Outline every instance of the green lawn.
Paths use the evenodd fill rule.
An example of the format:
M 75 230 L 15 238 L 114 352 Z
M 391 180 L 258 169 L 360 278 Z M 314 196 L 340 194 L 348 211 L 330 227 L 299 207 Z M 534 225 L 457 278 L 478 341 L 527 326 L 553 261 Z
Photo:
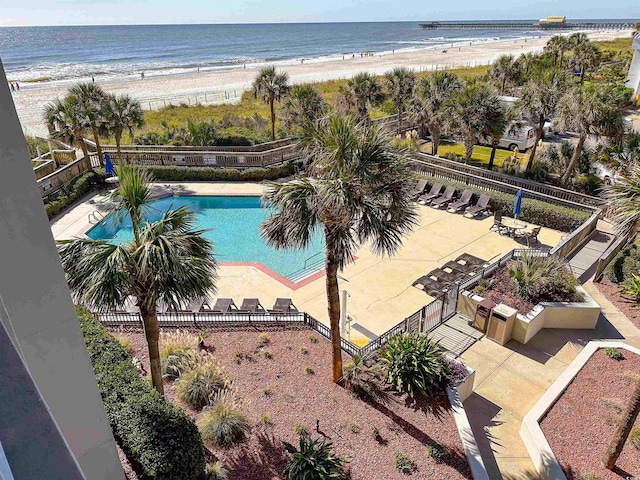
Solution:
M 488 166 L 491 151 L 491 147 L 479 146 L 475 146 L 470 164 L 481 167 Z M 441 142 L 438 153 L 440 157 L 444 157 L 449 153 L 454 153 L 464 158 L 465 152 L 464 145 L 460 143 L 448 142 Z M 501 166 L 506 158 L 512 156 L 513 152 L 502 149 L 497 149 L 494 161 L 494 166 Z M 520 161 L 522 166 L 526 165 L 529 153 L 519 153 Z M 431 153 L 431 143 L 427 143 L 421 147 L 421 151 L 427 153 Z

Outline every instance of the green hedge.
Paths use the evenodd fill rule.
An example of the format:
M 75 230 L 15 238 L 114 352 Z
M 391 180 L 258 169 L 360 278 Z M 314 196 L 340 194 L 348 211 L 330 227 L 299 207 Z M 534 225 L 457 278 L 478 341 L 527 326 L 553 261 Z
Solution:
M 537 225 L 564 232 L 572 232 L 590 217 L 591 213 L 552 204 L 543 201 L 526 198 L 526 193 L 522 203 L 521 213 L 518 218 Z M 475 193 L 471 201 L 475 204 L 480 194 L 487 194 L 491 197 L 490 206 L 493 211 L 502 210 L 504 214 L 509 215 L 513 210 L 515 195 L 493 191 L 488 191 L 459 182 L 434 178 L 428 178 L 429 188 L 435 183 L 441 183 L 446 186 L 454 186 L 458 195 L 467 188 Z
M 83 308 L 78 308 L 77 313 L 108 418 L 115 437 L 128 457 L 142 472 L 142 478 L 157 480 L 195 480 L 203 478 L 205 469 L 204 448 L 200 434 L 193 420 L 180 409 L 172 405 L 152 389 L 149 382 L 141 378 L 131 360 L 119 342 Z
M 62 188 L 57 192 L 45 198 L 44 203 L 47 215 L 50 219 L 86 194 L 92 189 L 91 181 L 97 174 L 93 172 L 88 172 L 73 180 Z
M 640 246 L 636 243 L 625 246 L 622 250 L 621 250 L 605 269 L 605 274 L 609 280 L 615 283 L 621 283 L 625 280 L 640 272 Z
M 291 162 L 281 166 L 266 168 L 251 168 L 240 170 L 228 168 L 200 167 L 164 166 L 145 166 L 146 169 L 150 171 L 157 180 L 166 181 L 253 181 L 274 180 L 291 175 L 295 172 L 296 168 L 295 164 Z

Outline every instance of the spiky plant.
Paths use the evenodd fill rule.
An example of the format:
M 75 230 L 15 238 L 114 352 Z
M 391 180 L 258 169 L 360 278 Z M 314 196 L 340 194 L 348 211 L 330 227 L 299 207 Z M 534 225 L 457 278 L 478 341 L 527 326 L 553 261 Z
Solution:
M 69 95 L 75 97 L 85 118 L 85 122 L 93 134 L 101 168 L 105 165 L 100 141 L 100 136 L 106 132 L 104 117 L 104 105 L 107 99 L 107 95 L 101 87 L 94 83 L 84 82 L 76 85 L 69 90 Z
M 335 455 L 332 450 L 332 443 L 317 439 L 312 439 L 305 435 L 301 435 L 299 441 L 299 449 L 287 442 L 283 442 L 285 450 L 291 455 L 291 459 L 285 470 L 285 478 L 288 480 L 319 480 L 344 479 L 344 467 L 347 462 L 347 460 Z
M 605 187 L 604 192 L 604 196 L 610 209 L 612 210 L 616 224 L 616 229 L 622 234 L 637 232 L 640 225 L 640 165 L 635 165 L 628 168 L 628 172 L 617 179 L 616 183 Z
M 636 303 L 640 303 L 640 275 L 633 275 L 632 277 L 628 278 L 622 283 L 620 293 L 623 295 L 633 298 Z
M 119 95 L 112 94 L 107 96 L 103 106 L 102 112 L 105 128 L 115 138 L 118 160 L 121 164 L 124 160 L 121 153 L 121 143 L 124 133 L 128 132 L 132 140 L 135 128 L 141 128 L 144 124 L 144 116 L 140 102 L 125 94 Z
M 319 90 L 313 86 L 304 84 L 306 85 L 296 85 L 292 87 L 282 104 L 281 112 L 284 123 L 287 127 L 297 129 L 303 129 L 307 124 L 315 122 L 326 115 L 328 110 L 328 106 Z

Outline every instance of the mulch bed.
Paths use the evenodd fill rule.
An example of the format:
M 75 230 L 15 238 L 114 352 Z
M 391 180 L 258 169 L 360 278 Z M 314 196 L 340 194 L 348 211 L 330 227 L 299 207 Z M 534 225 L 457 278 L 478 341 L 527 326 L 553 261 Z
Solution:
M 595 475 L 602 480 L 619 480 L 634 476 L 640 476 L 640 453 L 628 440 L 616 464 L 616 468 L 613 472 L 605 468 L 602 463 L 602 458 L 610 443 L 627 406 L 640 375 L 640 357 L 623 349 L 625 359 L 618 361 L 607 357 L 602 348 L 591 358 L 551 409 L 541 423 L 541 427 L 555 455 L 569 479 L 581 480 L 585 474 Z M 634 427 L 640 427 L 640 417 Z
M 617 283 L 612 282 L 605 277 L 600 283 L 594 283 L 598 290 L 624 314 L 628 318 L 640 329 L 640 304 L 636 303 L 632 300 L 619 294 L 620 287 Z
M 288 460 L 281 441 L 297 445 L 299 437 L 295 432 L 296 425 L 303 423 L 313 438 L 324 438 L 332 442 L 338 455 L 351 458 L 349 465 L 352 480 L 403 479 L 408 476 L 396 471 L 395 452 L 408 453 L 418 466 L 410 478 L 451 480 L 472 478 L 462 447 L 446 395 L 441 394 L 428 401 L 409 402 L 405 395 L 391 394 L 386 404 L 370 403 L 354 398 L 346 389 L 331 382 L 331 344 L 316 333 L 306 330 L 268 331 L 269 343 L 263 346 L 258 338 L 259 330 L 243 331 L 211 332 L 205 342 L 208 349 L 223 367 L 223 373 L 232 376 L 232 389 L 237 404 L 252 423 L 252 433 L 244 443 L 227 450 L 209 449 L 209 460 L 221 459 L 235 480 L 274 480 L 283 478 L 282 472 Z M 132 341 L 136 355 L 148 370 L 148 358 L 144 336 L 140 331 L 111 331 L 118 336 L 125 336 Z M 197 419 L 201 414 L 179 401 L 174 384 L 165 382 L 165 393 L 167 398 Z M 444 445 L 448 453 L 440 464 L 429 456 L 427 446 L 434 442 Z M 383 441 L 377 441 L 372 432 L 373 427 L 379 428 Z M 262 414 L 269 414 L 272 425 L 264 425 L 261 421 Z M 234 360 L 240 351 L 246 357 L 239 364 Z M 264 351 L 272 353 L 272 359 L 265 358 Z M 271 389 L 269 394 L 262 393 L 265 388 Z M 344 355 L 345 364 L 350 360 Z M 308 373 L 307 366 L 314 372 Z

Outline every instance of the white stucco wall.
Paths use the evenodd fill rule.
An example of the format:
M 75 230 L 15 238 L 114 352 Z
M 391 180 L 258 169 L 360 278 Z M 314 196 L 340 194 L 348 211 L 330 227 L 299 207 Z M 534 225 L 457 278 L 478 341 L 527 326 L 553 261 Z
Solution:
M 632 62 L 629 70 L 628 79 L 626 83 L 626 86 L 634 89 L 634 97 L 640 94 L 640 34 L 637 34 L 634 39 L 632 43 L 632 47 L 634 50 L 634 54 Z

